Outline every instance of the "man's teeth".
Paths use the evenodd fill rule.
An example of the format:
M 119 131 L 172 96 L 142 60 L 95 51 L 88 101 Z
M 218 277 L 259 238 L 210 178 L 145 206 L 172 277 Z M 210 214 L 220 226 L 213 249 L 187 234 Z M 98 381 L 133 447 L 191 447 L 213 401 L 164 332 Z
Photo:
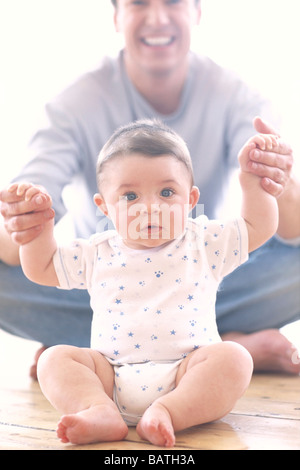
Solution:
M 169 45 L 172 41 L 173 38 L 171 37 L 148 37 L 144 38 L 144 40 L 145 43 L 150 46 L 165 46 Z

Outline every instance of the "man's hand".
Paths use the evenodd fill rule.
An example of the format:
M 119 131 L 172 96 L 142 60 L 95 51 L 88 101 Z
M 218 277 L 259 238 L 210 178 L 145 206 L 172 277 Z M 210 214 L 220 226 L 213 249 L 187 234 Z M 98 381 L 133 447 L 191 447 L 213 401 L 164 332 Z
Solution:
M 269 193 L 277 198 L 282 195 L 289 186 L 293 164 L 293 152 L 289 144 L 283 141 L 277 131 L 259 117 L 256 117 L 253 122 L 256 131 L 263 134 L 272 134 L 278 136 L 277 147 L 271 150 L 267 150 L 255 149 L 251 151 L 249 156 L 251 160 L 248 164 L 248 170 L 253 173 L 262 178 L 261 181 L 262 187 Z
M 51 207 L 52 203 L 51 199 L 41 187 L 39 192 L 27 183 L 21 185 L 13 184 L 0 191 L 0 207 L 1 213 L 4 219 L 4 225 L 14 242 L 20 245 L 26 244 L 36 238 L 41 232 L 45 223 L 54 217 L 55 213 Z

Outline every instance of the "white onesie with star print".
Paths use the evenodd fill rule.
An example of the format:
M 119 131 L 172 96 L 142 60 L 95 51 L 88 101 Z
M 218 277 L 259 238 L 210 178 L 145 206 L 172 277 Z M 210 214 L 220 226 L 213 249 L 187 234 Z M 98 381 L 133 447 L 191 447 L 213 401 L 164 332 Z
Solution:
M 136 420 L 154 400 L 174 387 L 177 368 L 181 361 L 191 352 L 203 346 L 220 341 L 215 318 L 215 303 L 218 286 L 222 278 L 248 259 L 248 236 L 245 221 L 241 218 L 226 222 L 210 221 L 204 216 L 189 220 L 187 227 L 182 236 L 157 248 L 134 250 L 127 247 L 115 230 L 94 235 L 88 240 L 78 239 L 68 246 L 59 248 L 54 256 L 54 264 L 61 288 L 68 289 L 76 288 L 89 290 L 93 312 L 91 347 L 104 355 L 115 368 L 115 401 L 129 424 L 136 424 Z M 163 375 L 168 378 L 166 384 Z

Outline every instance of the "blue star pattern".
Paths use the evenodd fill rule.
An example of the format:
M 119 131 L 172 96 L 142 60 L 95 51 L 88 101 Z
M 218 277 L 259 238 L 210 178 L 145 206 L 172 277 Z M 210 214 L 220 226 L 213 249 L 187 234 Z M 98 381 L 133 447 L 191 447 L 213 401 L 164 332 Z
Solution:
M 150 361 L 143 364 L 127 364 L 120 366 L 114 366 L 115 372 L 115 400 L 124 419 L 130 424 L 135 425 L 144 412 L 145 409 L 150 406 L 152 402 L 175 388 L 175 383 L 177 370 L 182 360 L 166 363 L 157 363 Z
M 181 360 L 193 350 L 220 340 L 215 321 L 215 301 L 218 284 L 223 278 L 248 258 L 248 243 L 245 223 L 241 218 L 225 224 L 201 216 L 197 219 L 189 222 L 186 232 L 179 238 L 163 246 L 158 250 L 131 250 L 127 248 L 117 234 L 113 231 L 97 234 L 88 241 L 77 240 L 68 247 L 61 248 L 54 256 L 55 267 L 61 287 L 68 288 L 88 289 L 94 314 L 92 328 L 91 346 L 103 354 L 115 365 Z M 156 389 L 164 386 L 158 383 Z M 140 386 L 147 384 L 144 379 Z

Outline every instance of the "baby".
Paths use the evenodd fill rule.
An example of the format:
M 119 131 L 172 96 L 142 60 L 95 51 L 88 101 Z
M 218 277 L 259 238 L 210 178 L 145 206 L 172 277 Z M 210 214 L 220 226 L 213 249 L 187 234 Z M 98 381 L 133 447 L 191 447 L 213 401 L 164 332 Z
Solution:
M 97 168 L 98 193 L 94 198 L 95 204 L 114 224 L 115 230 L 95 234 L 88 240 L 77 239 L 68 246 L 57 246 L 53 233 L 53 220 L 46 223 L 36 239 L 20 247 L 21 264 L 27 277 L 36 283 L 68 289 L 88 289 L 93 313 L 91 349 L 61 345 L 46 349 L 38 362 L 38 376 L 42 391 L 55 408 L 63 414 L 56 433 L 62 442 L 78 444 L 125 439 L 129 426 L 136 426 L 139 436 L 158 446 L 174 447 L 176 431 L 222 418 L 230 411 L 249 385 L 253 368 L 251 356 L 243 347 L 235 343 L 221 341 L 215 322 L 215 303 L 218 286 L 223 277 L 247 260 L 249 252 L 256 249 L 276 232 L 278 221 L 277 201 L 262 189 L 259 178 L 247 171 L 250 151 L 256 147 L 268 150 L 277 146 L 276 136 L 258 134 L 248 141 L 239 154 L 241 187 L 243 196 L 241 216 L 226 222 L 210 221 L 204 216 L 189 220 L 188 215 L 198 202 L 200 190 L 194 185 L 191 159 L 186 144 L 175 132 L 158 121 L 138 121 L 116 131 L 100 152 Z M 9 190 L 24 198 L 24 203 L 34 197 L 51 200 L 46 191 L 28 183 L 12 184 Z

